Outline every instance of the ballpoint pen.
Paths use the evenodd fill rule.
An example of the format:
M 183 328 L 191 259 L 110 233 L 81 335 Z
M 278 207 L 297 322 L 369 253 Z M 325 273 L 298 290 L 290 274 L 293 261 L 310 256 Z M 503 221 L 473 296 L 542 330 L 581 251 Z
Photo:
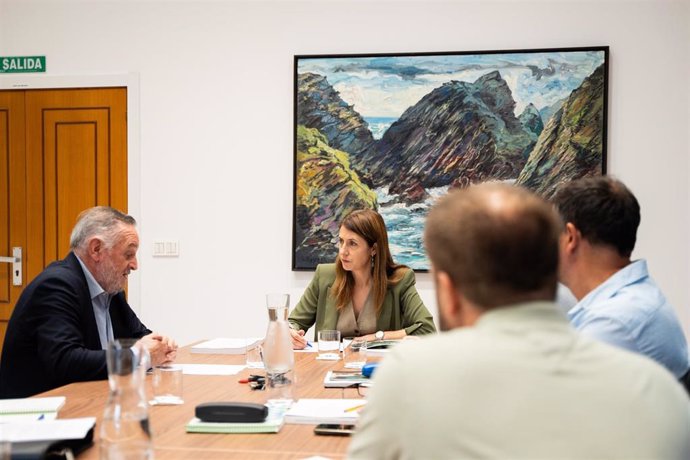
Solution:
M 364 407 L 367 404 L 361 404 L 359 405 L 345 409 L 344 412 L 347 412 L 345 413 L 356 411 Z

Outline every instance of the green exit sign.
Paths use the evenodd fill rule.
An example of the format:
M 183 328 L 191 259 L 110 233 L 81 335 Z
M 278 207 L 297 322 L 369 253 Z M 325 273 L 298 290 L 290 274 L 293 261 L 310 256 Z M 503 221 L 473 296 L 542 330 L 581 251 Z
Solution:
M 0 57 L 0 73 L 23 73 L 46 72 L 46 56 L 15 56 L 13 57 Z

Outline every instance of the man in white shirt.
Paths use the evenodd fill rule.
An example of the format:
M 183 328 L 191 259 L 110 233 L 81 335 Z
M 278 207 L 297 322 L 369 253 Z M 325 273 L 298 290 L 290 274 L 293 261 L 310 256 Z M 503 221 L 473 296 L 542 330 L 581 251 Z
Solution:
M 674 310 L 649 274 L 646 260 L 631 261 L 631 256 L 636 240 L 636 234 L 640 221 L 640 207 L 634 195 L 622 182 L 608 176 L 598 176 L 569 182 L 560 187 L 553 200 L 565 224 L 560 238 L 560 260 L 559 277 L 577 298 L 578 303 L 567 312 L 570 322 L 579 331 L 598 340 L 648 356 L 663 365 L 678 379 L 683 379 L 690 368 L 687 342 Z
M 380 459 L 399 458 L 574 458 L 647 458 L 690 459 L 690 401 L 681 386 L 665 369 L 647 358 L 587 338 L 575 332 L 553 301 L 557 283 L 559 220 L 551 206 L 525 190 L 502 184 L 485 184 L 450 193 L 430 210 L 424 238 L 433 269 L 442 334 L 395 346 L 374 375 L 374 385 L 347 455 L 352 458 Z

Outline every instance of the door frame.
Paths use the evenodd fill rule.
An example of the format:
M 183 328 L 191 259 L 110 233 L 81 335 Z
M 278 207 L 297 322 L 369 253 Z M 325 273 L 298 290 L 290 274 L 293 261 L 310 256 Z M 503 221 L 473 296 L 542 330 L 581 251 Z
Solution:
M 13 74 L 0 76 L 0 90 L 64 89 L 79 88 L 127 87 L 127 148 L 128 190 L 127 194 L 128 206 L 128 213 L 138 219 L 139 234 L 143 233 L 140 216 L 142 208 L 141 197 L 141 164 L 140 141 L 140 77 L 138 73 L 128 73 L 124 74 L 102 75 L 61 76 L 45 75 L 20 75 Z M 128 301 L 136 313 L 141 317 L 141 276 L 133 276 L 128 281 Z M 149 253 L 140 246 L 139 259 L 143 253 Z

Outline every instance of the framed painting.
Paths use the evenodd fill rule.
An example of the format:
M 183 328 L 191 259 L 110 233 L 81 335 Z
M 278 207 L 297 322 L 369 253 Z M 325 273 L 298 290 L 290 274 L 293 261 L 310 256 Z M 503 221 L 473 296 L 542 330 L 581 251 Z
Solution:
M 318 264 L 336 260 L 339 223 L 352 209 L 375 208 L 385 221 L 394 260 L 421 272 L 429 269 L 422 239 L 425 217 L 434 200 L 452 188 L 490 180 L 499 180 L 522 185 L 549 199 L 560 183 L 585 176 L 605 173 L 608 71 L 608 47 L 581 48 L 462 52 L 349 55 L 297 55 L 294 60 L 294 143 L 293 270 L 312 270 Z

